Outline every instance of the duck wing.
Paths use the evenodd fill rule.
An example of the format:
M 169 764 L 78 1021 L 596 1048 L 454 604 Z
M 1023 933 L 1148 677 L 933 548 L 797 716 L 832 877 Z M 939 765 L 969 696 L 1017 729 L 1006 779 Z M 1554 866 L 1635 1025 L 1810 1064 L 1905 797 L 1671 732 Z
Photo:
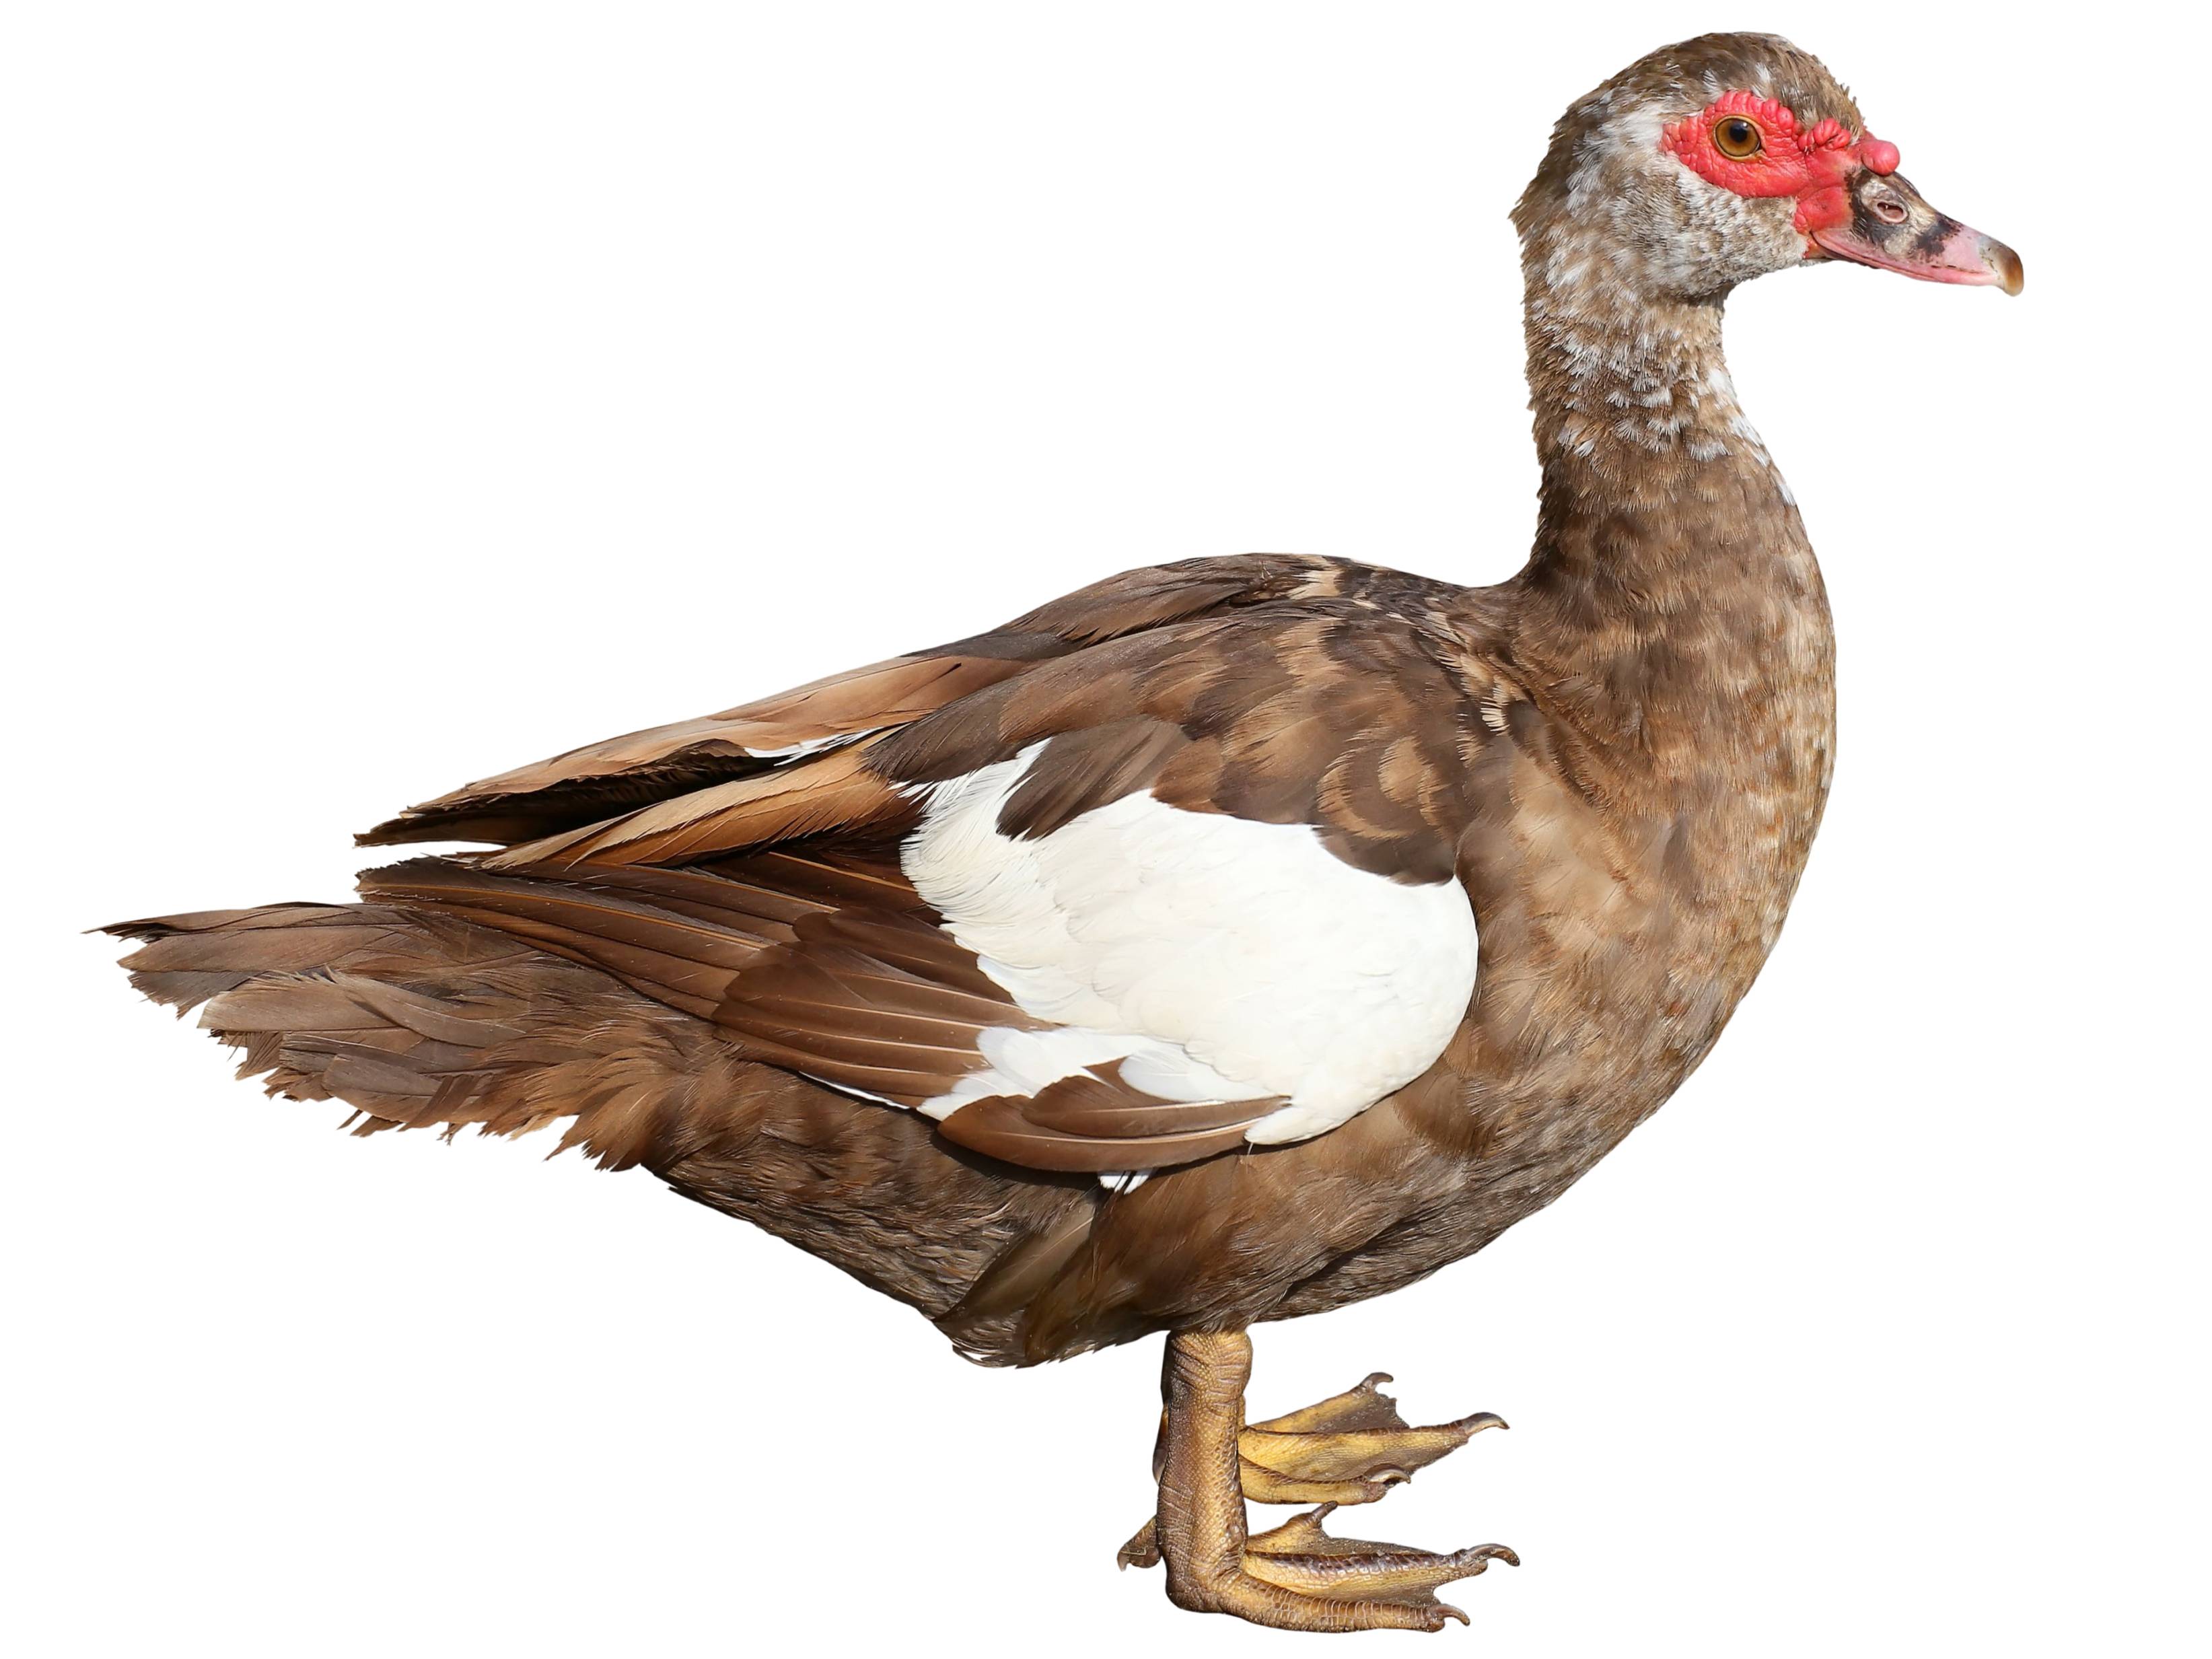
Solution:
M 1067 647 L 887 729 L 870 719 L 848 741 L 483 855 L 410 862 L 365 878 L 367 896 L 515 933 L 717 1025 L 752 1057 L 852 1094 L 928 1115 L 958 1146 L 1034 1170 L 1127 1174 L 1326 1133 L 1429 1071 L 1463 1020 L 1476 977 L 1476 920 L 1456 863 L 1474 808 L 1466 785 L 1469 752 L 1492 738 L 1422 619 L 1369 604 L 1293 592 L 1276 599 L 1208 600 L 1197 616 Z

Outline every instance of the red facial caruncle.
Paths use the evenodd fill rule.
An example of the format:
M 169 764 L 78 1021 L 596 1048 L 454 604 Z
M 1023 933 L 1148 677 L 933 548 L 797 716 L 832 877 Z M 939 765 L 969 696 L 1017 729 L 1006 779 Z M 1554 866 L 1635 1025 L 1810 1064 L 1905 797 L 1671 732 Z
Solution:
M 1801 129 L 1796 112 L 1780 102 L 1745 89 L 1724 94 L 1698 114 L 1666 127 L 1660 145 L 1709 182 L 1747 198 L 1796 198 L 1795 228 L 1808 237 L 1808 254 L 1814 252 L 1813 233 L 1847 223 L 1851 211 L 1844 182 L 1856 166 L 1886 176 L 1899 163 L 1896 146 L 1864 134 L 1855 136 L 1833 118 L 1824 118 L 1808 129 Z

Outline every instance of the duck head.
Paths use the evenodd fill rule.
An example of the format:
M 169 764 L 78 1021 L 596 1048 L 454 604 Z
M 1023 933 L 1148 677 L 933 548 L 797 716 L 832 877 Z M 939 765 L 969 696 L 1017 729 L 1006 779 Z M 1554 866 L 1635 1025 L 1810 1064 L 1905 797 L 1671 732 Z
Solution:
M 1935 210 L 1900 173 L 1899 146 L 1872 135 L 1850 95 L 1814 58 L 1774 35 L 1733 33 L 1705 36 L 1654 52 L 1578 101 L 1561 118 L 1541 167 L 1514 214 L 1532 265 L 1554 289 L 1599 283 L 1644 305 L 1714 301 L 1747 278 L 1801 264 L 1841 259 L 1934 283 L 2021 289 L 2023 268 L 2012 249 Z

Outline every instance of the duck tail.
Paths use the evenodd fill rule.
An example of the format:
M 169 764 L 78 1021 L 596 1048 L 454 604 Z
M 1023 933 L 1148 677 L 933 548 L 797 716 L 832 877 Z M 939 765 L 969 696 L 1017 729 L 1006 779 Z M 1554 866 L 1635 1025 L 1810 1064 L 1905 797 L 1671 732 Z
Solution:
M 590 968 L 476 923 L 394 903 L 294 903 L 143 919 L 100 930 L 142 943 L 123 963 L 139 991 L 181 1013 L 198 1008 L 201 1026 L 242 1053 L 240 1076 L 263 1076 L 269 1093 L 307 1101 L 337 1099 L 356 1108 L 355 1133 L 429 1127 L 514 1136 L 571 1118 L 556 1151 L 578 1146 L 603 1167 L 669 1169 L 705 1144 L 745 1133 L 751 1110 L 744 1073 L 752 1070 L 709 1025 L 642 996 Z

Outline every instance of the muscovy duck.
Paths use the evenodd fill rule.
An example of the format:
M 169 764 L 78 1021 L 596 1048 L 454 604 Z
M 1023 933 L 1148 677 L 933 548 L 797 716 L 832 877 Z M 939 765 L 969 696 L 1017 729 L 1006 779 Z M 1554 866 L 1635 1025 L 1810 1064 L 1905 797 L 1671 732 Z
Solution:
M 1819 62 L 1776 37 L 1725 33 L 1656 51 L 1572 105 L 1517 209 L 1542 508 L 1531 559 L 1511 580 L 1474 589 L 1334 558 L 1259 556 L 1194 561 L 1116 575 L 990 630 L 714 714 L 597 744 L 448 793 L 377 826 L 362 842 L 495 843 L 368 872 L 357 904 L 275 906 L 121 923 L 135 983 L 234 1044 L 276 1092 L 355 1106 L 362 1131 L 428 1126 L 514 1133 L 568 1120 L 563 1142 L 773 1231 L 926 1314 L 972 1359 L 1025 1365 L 1167 1332 L 1157 1514 L 1122 1550 L 1123 1564 L 1164 1562 L 1175 1602 L 1294 1630 L 1442 1626 L 1437 1586 L 1514 1556 L 1498 1545 L 1437 1554 L 1328 1536 L 1322 1516 L 1369 1500 L 1498 1419 L 1409 1427 L 1373 1378 L 1302 1412 L 1247 1425 L 1248 1327 L 1377 1296 L 1468 1255 L 1559 1194 L 1672 1092 L 1709 1049 L 1773 945 L 1818 823 L 1832 769 L 1832 631 L 1820 579 L 1795 503 L 1735 399 L 1721 354 L 1722 302 L 1738 283 L 1789 266 L 1839 258 L 1940 283 L 2021 287 L 2016 256 L 1929 206 Z M 1270 1532 L 1248 1532 L 1245 1501 L 1319 1506 Z

